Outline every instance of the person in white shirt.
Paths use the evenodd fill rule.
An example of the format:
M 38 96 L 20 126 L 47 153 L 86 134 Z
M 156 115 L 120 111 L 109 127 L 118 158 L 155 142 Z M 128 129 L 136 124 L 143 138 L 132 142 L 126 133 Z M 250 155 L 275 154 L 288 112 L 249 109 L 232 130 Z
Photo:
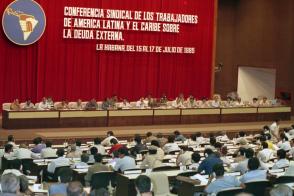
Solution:
M 47 103 L 47 101 L 45 97 L 43 97 L 41 102 L 38 104 L 38 108 L 36 109 L 41 110 L 45 110 L 49 109 L 49 107 Z
M 7 159 L 8 160 L 12 160 L 16 159 L 15 154 L 15 152 L 13 150 L 13 145 L 9 144 L 6 144 L 4 147 L 4 153 L 3 157 Z
M 168 154 L 169 153 L 173 151 L 180 151 L 180 149 L 178 145 L 179 144 L 174 143 L 174 141 L 175 137 L 173 135 L 169 135 L 171 136 L 168 136 L 168 141 L 163 147 L 164 152 Z
M 263 162 L 265 163 L 269 161 L 274 158 L 274 154 L 273 150 L 269 149 L 268 147 L 268 143 L 266 142 L 262 142 L 262 147 L 263 149 L 257 154 L 257 158 L 258 158 Z
M 201 132 L 197 132 L 196 135 L 197 138 L 196 141 L 198 144 L 201 144 L 207 141 L 206 140 L 202 135 Z
M 281 141 L 277 144 L 277 147 L 286 151 L 289 151 L 291 148 L 290 142 L 288 141 L 288 137 L 284 134 L 286 133 L 281 133 L 280 136 Z
M 259 159 L 255 157 L 248 160 L 248 167 L 249 171 L 242 176 L 241 175 L 240 182 L 245 183 L 252 181 L 265 180 L 267 179 L 267 170 L 261 170 L 259 169 L 260 165 Z
M 54 103 L 52 97 L 47 97 L 46 102 L 49 109 L 54 108 Z
M 131 107 L 130 103 L 126 100 L 128 99 L 123 99 L 123 102 L 119 103 L 118 108 L 126 109 L 130 109 Z
M 289 155 L 293 157 L 292 158 L 294 157 L 294 137 L 290 142 L 291 148 L 289 152 Z
M 213 100 L 211 101 L 211 105 L 210 106 L 214 108 L 216 108 L 220 107 L 220 98 L 218 96 L 214 96 Z
M 192 151 L 189 151 L 188 146 L 183 146 L 181 147 L 182 149 L 178 155 L 176 160 L 176 164 L 178 165 L 182 165 L 185 166 L 190 165 L 192 164 L 192 160 L 191 157 L 193 153 Z
M 277 152 L 278 161 L 273 165 L 272 169 L 279 169 L 283 168 L 288 167 L 290 163 L 289 164 L 289 160 L 286 159 L 286 151 L 282 149 L 279 149 Z
M 272 139 L 275 140 L 279 140 L 279 128 L 280 120 L 276 120 L 270 125 L 269 129 L 270 127 L 270 134 L 272 135 Z
M 62 148 L 58 149 L 56 153 L 58 157 L 58 158 L 53 160 L 48 164 L 47 171 L 52 174 L 54 174 L 56 168 L 64 166 L 69 166 L 70 164 L 70 162 L 68 158 L 63 157 L 64 155 L 64 150 L 65 149 Z
M 57 157 L 56 153 L 56 149 L 53 149 L 52 146 L 52 142 L 50 141 L 46 141 L 46 148 L 43 148 L 41 151 L 41 158 L 50 158 Z
M 82 151 L 76 149 L 76 145 L 74 144 L 72 144 L 68 149 L 68 154 L 67 152 L 66 158 L 79 158 L 81 156 L 82 152 Z
M 111 146 L 110 140 L 113 139 L 119 140 L 113 135 L 115 134 L 111 131 L 108 131 L 107 133 L 107 137 L 100 143 L 104 146 Z
M 237 98 L 236 102 L 235 100 L 233 104 L 234 106 L 235 107 L 243 107 L 244 106 L 244 102 L 242 101 L 240 97 L 238 98 Z
M 144 97 L 141 97 L 136 103 L 136 108 L 141 109 L 147 108 L 148 106 L 148 102 L 145 101 Z
M 34 105 L 31 101 L 30 99 L 27 99 L 24 105 L 23 105 L 21 109 L 24 110 L 30 110 L 34 109 L 35 106 Z
M 181 92 L 178 97 L 172 102 L 172 106 L 175 108 L 183 108 L 184 106 L 184 101 L 185 103 L 184 96 Z
M 129 156 L 128 149 L 127 149 L 123 147 L 118 150 L 118 154 L 119 158 L 116 162 L 116 163 L 113 169 L 116 171 L 119 171 L 124 172 L 125 170 L 137 168 L 136 167 L 135 159 Z
M 261 101 L 260 99 L 259 106 L 260 107 L 268 107 L 272 106 L 271 102 L 266 98 L 268 97 L 263 97 Z
M 72 168 L 88 168 L 89 155 L 86 153 L 82 153 L 81 157 L 79 158 L 81 158 L 81 162 L 74 163 L 71 167 Z
M 15 140 L 13 135 L 8 135 L 7 140 L 7 144 L 11 144 L 15 150 L 17 147 L 15 143 Z
M 19 148 L 15 150 L 15 157 L 18 159 L 36 159 L 41 158 L 36 154 L 34 153 L 30 150 L 28 148 L 25 144 L 20 144 Z
M 105 148 L 101 143 L 101 139 L 97 137 L 97 138 L 94 139 L 94 145 L 91 147 L 96 147 L 98 151 L 98 153 L 102 154 L 102 155 L 106 154 L 106 152 Z
M 194 108 L 196 105 L 196 98 L 195 100 L 194 96 L 190 95 L 187 99 L 186 104 L 185 104 L 187 108 Z
M 196 170 L 197 172 L 199 165 L 199 161 L 200 163 L 201 158 L 200 154 L 197 152 L 193 152 L 193 154 L 191 156 L 192 164 L 187 167 L 191 170 Z
M 253 101 L 248 104 L 252 107 L 258 107 L 259 105 L 259 103 L 257 98 L 253 98 L 252 100 Z

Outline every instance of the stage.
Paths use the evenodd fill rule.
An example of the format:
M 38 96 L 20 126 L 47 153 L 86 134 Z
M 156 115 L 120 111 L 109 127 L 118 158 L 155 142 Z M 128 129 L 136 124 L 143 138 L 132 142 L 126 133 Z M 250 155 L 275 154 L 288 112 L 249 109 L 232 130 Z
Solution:
M 171 134 L 175 130 L 180 130 L 183 134 L 188 135 L 195 132 L 200 132 L 203 134 L 216 133 L 220 131 L 226 131 L 228 135 L 233 136 L 239 131 L 241 130 L 245 131 L 249 133 L 255 133 L 259 130 L 265 125 L 271 124 L 271 121 L 264 121 L 260 122 L 251 122 L 229 123 L 196 124 L 182 125 L 184 124 L 174 125 L 162 125 L 140 126 L 131 126 L 109 127 L 95 127 L 73 128 L 58 128 L 36 129 L 12 129 L 10 130 L 0 129 L 0 139 L 2 144 L 7 138 L 7 136 L 11 134 L 15 136 L 16 141 L 19 142 L 24 141 L 28 143 L 35 137 L 39 136 L 45 139 L 55 140 L 54 144 L 63 141 L 67 140 L 72 140 L 78 138 L 84 141 L 87 141 L 98 136 L 99 137 L 105 137 L 106 132 L 110 130 L 114 132 L 117 137 L 127 139 L 132 138 L 136 134 L 145 135 L 149 131 L 155 133 L 161 132 L 165 135 Z M 290 127 L 293 123 L 293 116 L 290 121 L 282 121 L 280 127 L 283 128 Z

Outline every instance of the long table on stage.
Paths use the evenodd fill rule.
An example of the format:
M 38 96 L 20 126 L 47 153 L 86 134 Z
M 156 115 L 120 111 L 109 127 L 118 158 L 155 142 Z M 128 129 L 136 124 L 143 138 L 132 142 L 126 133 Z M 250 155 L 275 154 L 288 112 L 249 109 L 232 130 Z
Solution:
M 114 110 L 96 110 L 92 111 L 80 110 L 60 110 L 38 111 L 17 111 L 3 110 L 2 127 L 6 129 L 44 128 L 73 127 L 96 127 L 119 126 L 151 125 L 174 124 L 186 124 L 209 123 L 236 122 L 272 121 L 276 119 L 286 120 L 290 120 L 291 116 L 291 107 L 285 106 L 279 107 L 258 107 L 222 108 L 196 108 L 174 109 L 136 109 Z

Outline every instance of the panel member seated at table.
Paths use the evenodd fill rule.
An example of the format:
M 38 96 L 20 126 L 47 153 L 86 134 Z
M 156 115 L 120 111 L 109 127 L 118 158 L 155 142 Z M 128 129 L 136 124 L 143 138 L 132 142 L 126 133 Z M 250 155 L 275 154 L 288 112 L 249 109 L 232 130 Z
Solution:
M 185 101 L 183 93 L 180 93 L 172 103 L 172 107 L 177 108 L 181 108 L 185 107 Z
M 245 185 L 240 182 L 237 178 L 236 176 L 224 176 L 224 174 L 225 170 L 223 165 L 221 164 L 215 164 L 213 168 L 213 173 L 216 175 L 211 175 L 209 179 L 208 183 L 205 189 L 205 192 L 208 194 L 217 194 L 218 192 L 223 190 L 226 189 L 237 187 L 245 187 Z
M 194 96 L 190 95 L 187 99 L 185 105 L 187 108 L 194 108 L 196 105 L 196 98 L 195 100 Z
M 239 96 L 235 102 L 234 100 L 234 107 L 244 107 L 245 105 L 243 101 L 242 101 L 240 97 Z
M 72 181 L 73 173 L 71 169 L 69 168 L 61 168 L 58 172 L 57 174 L 59 181 L 58 183 L 51 184 L 49 187 L 48 191 L 49 195 L 67 195 L 67 189 L 68 183 Z
M 38 105 L 37 110 L 45 110 L 49 109 L 49 106 L 48 106 L 46 97 L 43 97 L 42 100 Z
M 10 110 L 14 111 L 18 111 L 21 110 L 20 104 L 18 99 L 13 99 L 15 100 L 11 103 L 10 108 Z
M 98 109 L 98 105 L 95 99 L 94 98 L 92 99 L 86 104 L 85 109 L 86 110 L 94 110 Z
M 273 105 L 271 103 L 270 100 L 267 99 L 267 97 L 263 97 L 259 102 L 259 107 L 269 107 Z
M 168 99 L 165 93 L 164 92 L 160 98 L 160 100 L 159 100 L 161 105 L 166 105 L 168 101 Z
M 35 105 L 32 103 L 30 99 L 27 99 L 21 109 L 24 110 L 31 110 L 35 109 Z
M 66 110 L 70 109 L 68 103 L 68 101 L 67 100 L 63 100 L 58 104 L 56 105 L 56 109 L 59 110 Z
M 55 171 L 56 168 L 64 166 L 69 166 L 70 164 L 70 162 L 68 158 L 63 157 L 64 155 L 64 150 L 63 148 L 59 148 L 56 153 L 58 157 L 57 159 L 53 159 L 48 165 L 47 170 L 49 173 L 53 175 Z
M 54 102 L 51 96 L 49 96 L 48 98 L 47 96 L 46 102 L 49 109 L 53 109 L 54 107 Z
M 57 157 L 56 153 L 56 149 L 53 149 L 52 146 L 52 142 L 48 140 L 44 143 L 46 144 L 46 148 L 43 148 L 41 151 L 41 158 L 50 158 Z
M 101 105 L 102 109 L 102 110 L 106 110 L 111 109 L 111 102 L 110 98 L 105 98 L 103 102 L 102 103 L 102 107 Z
M 258 107 L 259 105 L 259 104 L 258 100 L 255 96 L 249 104 L 251 107 Z
M 215 95 L 213 98 L 213 99 L 210 104 L 210 107 L 215 108 L 221 107 L 220 106 L 221 98 L 220 97 Z
M 111 146 L 110 140 L 114 138 L 114 139 L 118 140 L 117 139 L 114 135 L 113 131 L 108 131 L 107 133 L 107 137 L 100 143 L 104 146 Z
M 148 108 L 148 102 L 144 100 L 146 99 L 143 97 L 141 97 L 136 103 L 136 108 L 139 109 L 143 109 Z
M 86 185 L 90 185 L 90 183 L 92 175 L 98 172 L 106 171 L 110 171 L 110 168 L 102 163 L 103 156 L 99 153 L 94 155 L 94 159 L 95 161 L 93 165 L 88 168 L 88 171 L 84 178 L 86 183 Z
M 118 108 L 125 109 L 130 109 L 131 107 L 131 106 L 127 99 L 123 99 L 123 101 L 119 103 Z
M 118 149 L 118 154 L 119 158 L 116 162 L 116 163 L 113 169 L 116 171 L 124 172 L 125 170 L 132 169 L 136 168 L 136 164 L 135 159 L 129 156 L 128 149 L 125 147 Z
M 72 105 L 71 109 L 79 110 L 83 110 L 84 108 L 83 103 L 82 105 L 82 100 L 80 99 L 78 99 L 76 103 Z

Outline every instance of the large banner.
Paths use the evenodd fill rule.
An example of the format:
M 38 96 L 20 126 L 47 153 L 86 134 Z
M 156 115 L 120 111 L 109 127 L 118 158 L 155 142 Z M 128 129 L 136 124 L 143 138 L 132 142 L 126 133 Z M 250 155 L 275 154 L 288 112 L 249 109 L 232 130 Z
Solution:
M 0 0 L 0 14 L 2 15 L 0 35 L 0 102 L 9 102 L 16 98 L 24 99 L 29 98 L 35 101 L 40 100 L 44 96 L 51 96 L 56 100 L 66 99 L 73 100 L 80 98 L 84 100 L 92 98 L 103 99 L 114 94 L 130 100 L 135 100 L 150 93 L 153 97 L 160 97 L 163 93 L 170 97 L 175 97 L 181 92 L 187 96 L 191 94 L 198 98 L 210 96 L 211 90 L 215 0 L 49 0 L 40 0 L 36 1 L 28 0 Z

